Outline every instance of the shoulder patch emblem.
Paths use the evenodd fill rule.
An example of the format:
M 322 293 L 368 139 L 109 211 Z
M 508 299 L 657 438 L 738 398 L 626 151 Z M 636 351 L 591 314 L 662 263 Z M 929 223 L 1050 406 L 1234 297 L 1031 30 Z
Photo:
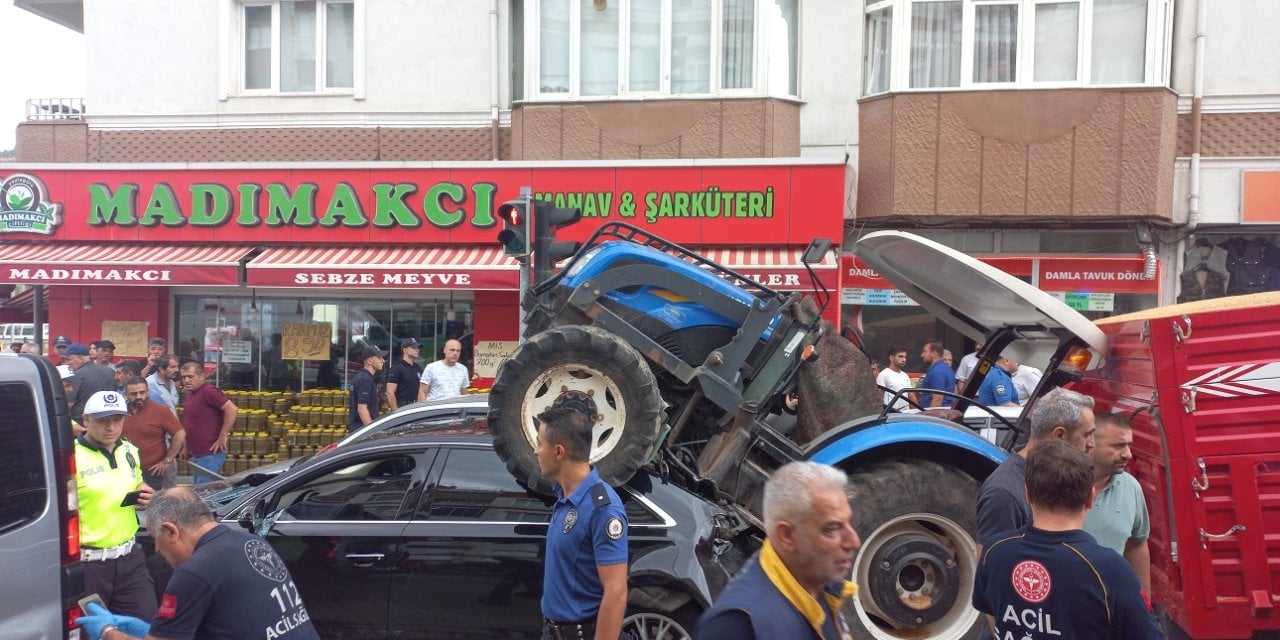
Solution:
M 609 538 L 616 541 L 622 537 L 624 530 L 623 524 L 620 518 L 615 516 L 611 518 L 607 523 L 606 529 L 606 533 Z
M 159 618 L 171 619 L 176 616 L 177 608 L 177 600 L 176 595 L 170 594 L 165 594 L 162 599 L 159 605 L 156 616 Z
M 563 533 L 568 533 L 576 523 L 579 515 L 576 509 L 570 509 L 566 514 L 562 530 Z
M 245 557 L 254 570 L 264 577 L 277 582 L 283 582 L 288 576 L 287 569 L 282 561 L 267 542 L 257 539 L 251 539 L 245 543 L 244 548 Z
M 1003 385 L 996 385 L 995 390 L 996 393 L 1002 394 L 1006 393 L 1006 387 Z

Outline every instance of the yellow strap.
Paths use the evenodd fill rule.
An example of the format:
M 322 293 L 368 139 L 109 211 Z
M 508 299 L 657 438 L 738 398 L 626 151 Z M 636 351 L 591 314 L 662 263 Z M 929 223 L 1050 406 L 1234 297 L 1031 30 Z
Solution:
M 790 603 L 808 620 L 819 638 L 823 638 L 822 627 L 828 613 L 820 603 L 815 599 L 798 582 L 783 563 L 767 538 L 760 552 L 760 560 L 762 568 L 769 579 Z M 837 611 L 844 601 L 856 594 L 857 588 L 855 584 L 849 581 L 842 581 L 841 592 L 838 596 L 824 592 L 824 599 L 831 611 Z M 844 634 L 844 630 L 837 628 L 837 632 Z

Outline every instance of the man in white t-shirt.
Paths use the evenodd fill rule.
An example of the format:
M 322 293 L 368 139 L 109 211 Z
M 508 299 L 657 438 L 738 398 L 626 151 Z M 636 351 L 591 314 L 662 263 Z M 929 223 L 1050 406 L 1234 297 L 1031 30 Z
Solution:
M 1013 384 L 1018 393 L 1019 400 L 1019 404 L 1025 406 L 1028 402 L 1039 383 L 1043 374 L 1040 369 L 1012 361 L 1008 361 L 1013 365 L 1014 369 L 1012 376 Z
M 956 389 L 956 393 L 961 393 L 967 381 L 976 367 L 978 360 L 978 353 L 983 347 L 984 343 L 976 343 L 973 352 L 966 355 L 962 358 L 955 374 L 957 384 Z
M 900 345 L 894 345 L 887 354 L 887 365 L 878 375 L 876 381 L 878 385 L 886 389 L 883 395 L 883 401 L 886 405 L 893 399 L 894 393 L 902 389 L 912 387 L 911 379 L 903 369 L 907 361 L 907 347 Z M 893 409 L 902 410 L 911 408 L 905 397 L 910 394 L 903 394 L 893 404 Z
M 417 401 L 441 399 L 465 394 L 470 380 L 467 368 L 459 362 L 462 348 L 459 340 L 451 339 L 444 344 L 443 359 L 433 362 L 425 367 L 421 376 Z

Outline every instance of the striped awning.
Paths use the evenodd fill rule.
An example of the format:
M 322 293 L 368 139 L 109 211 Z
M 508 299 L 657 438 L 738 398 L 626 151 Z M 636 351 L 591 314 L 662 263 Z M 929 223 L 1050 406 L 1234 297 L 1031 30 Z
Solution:
M 23 309 L 30 312 L 34 305 L 34 300 L 35 288 L 27 288 L 17 294 L 10 297 L 2 303 L 0 303 L 0 306 Z
M 724 247 L 695 247 L 691 249 L 708 259 L 750 278 L 771 289 L 813 291 L 809 276 L 801 259 L 806 248 L 802 246 L 782 246 L 778 247 L 728 248 Z M 828 251 L 821 262 L 811 265 L 819 281 L 829 290 L 836 289 L 839 264 L 835 251 Z
M 429 246 L 291 247 L 268 248 L 247 265 L 247 284 L 254 287 L 354 287 L 367 288 L 471 290 L 517 290 L 519 265 L 496 245 L 492 246 L 478 245 Z
M 188 245 L 123 244 L 13 243 L 0 245 L 0 282 L 39 284 L 121 285 L 235 285 L 239 283 L 238 262 L 249 254 L 255 247 L 235 245 L 211 246 Z

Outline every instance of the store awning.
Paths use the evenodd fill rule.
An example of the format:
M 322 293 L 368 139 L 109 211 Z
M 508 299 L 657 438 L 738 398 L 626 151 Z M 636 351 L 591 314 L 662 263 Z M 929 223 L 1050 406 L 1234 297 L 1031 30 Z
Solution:
M 475 290 L 518 290 L 518 264 L 495 246 L 469 245 L 425 247 L 364 246 L 360 247 L 284 247 L 267 249 L 247 265 L 247 284 L 252 287 L 358 287 L 365 288 Z
M 810 291 L 814 289 L 804 265 L 801 260 L 805 247 L 788 246 L 755 248 L 691 247 L 699 254 L 732 270 L 754 279 L 767 287 L 778 290 L 793 290 Z M 830 291 L 836 291 L 839 262 L 836 253 L 830 250 L 822 261 L 812 266 L 820 282 Z
M 20 243 L 16 244 L 0 244 L 0 282 L 37 284 L 128 285 L 235 285 L 239 282 L 238 270 L 239 262 L 254 249 L 250 246 L 226 246 L 110 244 Z
M 35 288 L 28 288 L 23 291 L 6 299 L 0 306 L 20 309 L 30 312 L 34 305 L 34 298 Z

